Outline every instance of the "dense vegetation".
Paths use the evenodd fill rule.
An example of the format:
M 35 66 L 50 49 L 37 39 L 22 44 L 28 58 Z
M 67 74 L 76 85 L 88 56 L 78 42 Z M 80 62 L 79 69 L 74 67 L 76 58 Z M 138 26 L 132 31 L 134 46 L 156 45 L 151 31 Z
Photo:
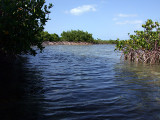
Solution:
M 57 42 L 61 41 L 76 42 L 85 42 L 95 44 L 116 44 L 117 41 L 115 40 L 103 40 L 99 39 L 95 40 L 90 33 L 82 31 L 83 30 L 73 30 L 69 31 L 66 32 L 64 30 L 61 34 L 61 38 L 60 36 L 57 35 L 59 34 L 53 33 L 55 34 L 51 34 L 46 31 L 45 32 L 41 32 L 41 36 L 43 40 L 44 41 Z
M 144 31 L 135 31 L 135 35 L 130 35 L 130 39 L 125 41 L 118 41 L 116 47 L 116 49 L 123 51 L 124 57 L 127 61 L 127 59 L 131 61 L 141 62 L 146 63 L 160 63 L 160 23 L 156 22 L 151 21 L 153 20 L 148 19 L 145 24 L 142 25 L 142 26 L 144 29 Z
M 93 43 L 94 42 L 94 38 L 93 38 L 91 33 L 90 35 L 90 33 L 79 30 L 72 30 L 70 31 L 66 31 L 68 32 L 63 31 L 61 34 L 61 39 L 62 41 L 77 42 L 86 42 Z
M 43 31 L 45 23 L 49 20 L 49 16 L 47 15 L 51 12 L 49 10 L 52 6 L 52 4 L 47 5 L 43 5 L 45 4 L 45 0 L 0 0 L 0 48 L 0 52 L 1 54 L 10 55 L 15 55 L 24 53 L 27 54 L 31 54 L 35 55 L 36 53 L 34 49 L 32 49 L 32 46 L 35 45 L 40 49 L 42 50 L 42 40 L 40 36 L 42 31 Z
M 55 33 L 53 34 L 49 34 L 46 30 L 45 32 L 41 32 L 41 36 L 44 42 L 45 41 L 56 42 L 60 41 L 60 37 Z
M 52 34 L 48 33 L 47 31 L 43 32 L 41 32 L 41 36 L 44 42 L 45 41 L 56 42 L 61 41 L 76 42 L 87 42 L 92 43 L 94 42 L 94 38 L 91 36 L 93 35 L 87 32 L 83 32 L 82 30 L 72 30 L 70 31 L 66 31 L 68 32 L 63 31 L 61 34 L 61 37 L 59 37 L 56 33 Z

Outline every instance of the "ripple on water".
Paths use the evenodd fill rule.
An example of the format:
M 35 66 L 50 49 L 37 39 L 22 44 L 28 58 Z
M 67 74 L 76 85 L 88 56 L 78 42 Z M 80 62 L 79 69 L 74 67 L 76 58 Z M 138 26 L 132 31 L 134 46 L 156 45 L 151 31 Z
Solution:
M 28 103 L 22 106 L 27 109 L 27 104 L 33 106 L 35 112 L 37 108 L 39 113 L 33 114 L 34 118 L 49 120 L 118 120 L 156 120 L 160 118 L 159 114 L 160 108 L 160 104 L 159 100 L 160 96 L 159 80 L 159 76 L 160 70 L 155 66 L 148 66 L 138 65 L 126 63 L 120 60 L 120 53 L 114 52 L 114 45 L 100 45 L 78 46 L 66 46 L 58 45 L 56 46 L 49 46 L 45 48 L 43 53 L 39 54 L 35 57 L 31 56 L 28 57 L 28 62 L 25 63 L 26 77 L 27 81 L 28 80 L 36 81 L 41 88 L 41 93 L 26 95 L 25 99 L 26 103 Z M 33 112 L 30 108 L 24 112 L 27 113 Z

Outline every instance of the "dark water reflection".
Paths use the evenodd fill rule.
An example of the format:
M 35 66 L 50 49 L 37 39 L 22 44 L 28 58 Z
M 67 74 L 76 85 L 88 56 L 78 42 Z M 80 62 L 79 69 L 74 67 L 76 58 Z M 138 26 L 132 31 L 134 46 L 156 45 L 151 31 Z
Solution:
M 156 120 L 160 119 L 160 84 L 159 80 L 160 76 L 160 70 L 158 65 L 153 66 L 125 63 L 120 60 L 120 53 L 114 52 L 114 45 L 95 45 L 91 46 L 50 46 L 46 47 L 43 53 L 39 54 L 35 57 L 31 56 L 27 56 L 22 63 L 12 67 L 4 72 L 3 73 L 3 78 L 8 80 L 5 85 L 4 81 L 1 88 L 0 114 L 0 119 L 5 120 L 5 119 L 28 120 L 136 120 Z
M 0 61 L 1 62 L 0 73 L 0 120 L 37 120 L 42 118 L 41 113 L 41 104 L 42 94 L 39 94 L 42 88 L 41 83 L 41 77 L 37 74 L 39 74 L 39 71 L 35 69 L 31 72 L 31 69 L 30 69 L 24 66 L 28 62 L 27 60 L 29 59 L 25 58 L 19 58 L 19 60 L 6 62 L 2 61 Z

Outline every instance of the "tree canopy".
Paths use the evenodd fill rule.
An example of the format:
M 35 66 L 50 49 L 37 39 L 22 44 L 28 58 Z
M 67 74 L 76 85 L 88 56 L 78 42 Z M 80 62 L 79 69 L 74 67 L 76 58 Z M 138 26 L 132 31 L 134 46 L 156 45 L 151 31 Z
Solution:
M 94 42 L 94 38 L 91 36 L 93 35 L 87 32 L 85 32 L 81 30 L 72 30 L 71 31 L 67 31 L 67 32 L 65 31 L 64 30 L 61 34 L 61 39 L 62 41 L 77 42 L 86 42 L 93 43 Z
M 57 33 L 51 34 L 46 31 L 42 31 L 44 32 L 41 32 L 41 39 L 43 39 L 43 41 L 57 42 L 60 41 L 60 37 L 56 34 Z
M 7 55 L 11 54 L 12 55 L 23 54 L 21 53 L 35 55 L 36 53 L 34 49 L 32 49 L 32 46 L 37 46 L 41 51 L 43 47 L 41 46 L 42 40 L 43 39 L 39 39 L 42 31 L 43 31 L 45 23 L 49 20 L 49 15 L 50 11 L 49 10 L 52 6 L 52 4 L 46 5 L 45 4 L 45 0 L 0 0 L 0 53 L 6 54 Z
M 115 40 L 105 40 L 97 39 L 97 40 L 92 37 L 92 34 L 91 34 L 87 32 L 85 32 L 81 30 L 72 30 L 70 31 L 64 31 L 60 34 L 62 35 L 60 36 L 57 34 L 56 33 L 52 34 L 51 34 L 46 31 L 41 32 L 41 39 L 43 39 L 43 41 L 58 42 L 66 41 L 69 42 L 85 42 L 95 44 L 115 44 L 118 42 Z

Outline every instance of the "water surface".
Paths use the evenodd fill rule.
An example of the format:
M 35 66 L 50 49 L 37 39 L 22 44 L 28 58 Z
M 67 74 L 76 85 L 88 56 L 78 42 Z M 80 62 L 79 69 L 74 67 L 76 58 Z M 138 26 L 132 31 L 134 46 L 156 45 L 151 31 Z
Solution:
M 14 79 L 23 79 L 24 82 L 20 83 L 21 87 L 15 92 L 8 94 L 12 97 L 2 97 L 0 112 L 1 113 L 0 118 L 5 119 L 9 119 L 13 118 L 27 120 L 33 119 L 42 120 L 159 120 L 160 118 L 160 81 L 160 70 L 158 65 L 146 65 L 129 63 L 122 60 L 120 60 L 121 53 L 114 51 L 114 45 L 99 45 L 77 46 L 58 45 L 56 46 L 49 46 L 45 48 L 43 52 L 34 57 L 32 56 L 26 56 L 22 66 L 23 70 L 20 77 L 14 77 Z M 19 89 L 24 91 L 22 93 L 18 93 Z

